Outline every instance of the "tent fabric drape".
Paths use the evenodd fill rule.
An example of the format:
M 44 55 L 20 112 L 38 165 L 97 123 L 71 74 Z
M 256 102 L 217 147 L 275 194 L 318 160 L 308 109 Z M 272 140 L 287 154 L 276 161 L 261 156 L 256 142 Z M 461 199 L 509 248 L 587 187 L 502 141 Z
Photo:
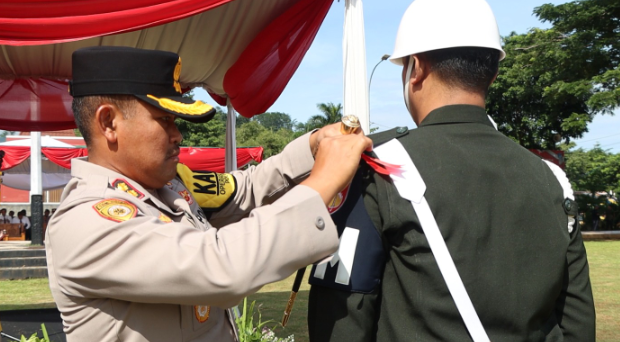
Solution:
M 12 131 L 40 131 L 61 130 L 75 128 L 74 118 L 71 108 L 72 98 L 68 92 L 68 83 L 64 81 L 51 80 L 43 78 L 17 78 L 13 79 L 0 80 L 0 114 L 2 120 L 1 129 Z
M 75 158 L 84 157 L 88 155 L 86 148 L 42 148 L 42 153 L 51 161 L 57 165 L 67 169 L 71 169 L 71 159 Z
M 206 170 L 218 172 L 225 172 L 225 149 L 221 148 L 198 148 L 189 147 L 181 149 L 181 153 L 179 157 L 182 163 L 186 164 L 192 170 Z M 243 167 L 253 160 L 259 163 L 262 162 L 263 156 L 263 147 L 254 147 L 252 148 L 237 148 L 237 164 L 239 167 Z
M 61 188 L 67 184 L 71 178 L 70 170 L 64 168 L 45 158 L 42 158 L 41 163 L 41 190 L 46 191 Z M 2 176 L 2 184 L 8 187 L 21 190 L 31 190 L 31 159 L 27 158 L 23 162 L 7 171 Z
M 38 1 L 34 4 L 30 1 L 6 1 L 0 3 L 0 44 L 15 45 L 34 45 L 58 43 L 71 41 L 146 28 L 167 23 L 188 17 L 214 8 L 233 0 L 133 0 L 129 1 L 105 0 L 88 0 L 84 1 L 66 0 Z
M 225 148 L 210 148 L 182 147 L 179 155 L 180 161 L 188 166 L 191 170 L 199 170 L 221 172 L 225 172 Z M 30 148 L 19 146 L 0 146 L 0 150 L 6 151 L 1 171 L 29 173 L 29 168 L 12 169 L 25 162 L 30 156 Z M 71 158 L 84 157 L 88 155 L 86 148 L 56 148 L 42 147 L 42 154 L 55 164 L 69 170 Z M 237 164 L 240 167 L 244 166 L 253 160 L 259 163 L 263 160 L 263 147 L 246 147 L 237 149 Z
M 230 98 L 235 109 L 243 116 L 249 117 L 266 112 L 279 96 L 297 68 L 313 40 L 333 0 L 112 0 L 38 0 L 29 2 L 13 1 L 0 1 L 0 88 L 18 92 L 19 101 L 11 104 L 15 110 L 9 111 L 2 107 L 6 101 L 0 97 L 0 129 L 24 131 L 48 131 L 75 127 L 70 109 L 70 98 L 65 82 L 71 78 L 71 54 L 78 48 L 97 45 L 122 46 L 171 51 L 179 54 L 184 62 L 180 81 L 183 87 L 203 87 L 221 104 L 224 98 Z M 49 92 L 38 83 L 47 83 L 50 79 L 60 83 Z M 32 108 L 40 107 L 39 116 L 31 115 Z M 39 88 L 24 86 L 33 83 Z
M 256 114 L 266 112 L 279 96 L 298 67 L 316 35 L 330 7 L 333 0 L 301 0 L 286 12 L 274 20 L 250 43 L 234 65 L 229 69 L 225 76 L 223 85 L 234 108 L 242 115 L 249 118 Z
M 12 168 L 16 166 L 25 161 L 29 157 L 31 152 L 30 147 L 22 146 L 12 146 L 10 147 L 0 147 L 0 150 L 3 150 L 5 153 L 1 167 L 1 171 L 7 170 Z

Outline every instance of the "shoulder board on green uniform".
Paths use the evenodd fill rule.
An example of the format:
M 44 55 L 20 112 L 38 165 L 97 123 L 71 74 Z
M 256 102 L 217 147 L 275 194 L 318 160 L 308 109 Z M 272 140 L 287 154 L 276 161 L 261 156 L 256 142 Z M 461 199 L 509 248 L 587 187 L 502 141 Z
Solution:
M 397 139 L 404 136 L 408 134 L 409 130 L 406 126 L 400 126 L 389 130 L 369 135 L 368 136 L 373 142 L 373 146 L 376 147 L 385 143 L 393 139 Z M 365 162 L 363 162 L 362 167 L 366 169 L 363 179 L 365 180 L 369 179 L 369 175 L 371 174 L 372 167 Z M 377 158 L 377 155 L 372 151 L 370 152 L 363 152 L 373 158 Z
M 197 203 L 204 211 L 217 211 L 229 203 L 235 196 L 237 189 L 236 180 L 233 175 L 225 173 L 219 173 L 208 171 L 193 171 L 183 164 L 179 163 L 177 166 L 177 174 L 190 192 Z
M 373 146 L 378 146 L 384 143 L 393 139 L 399 138 L 408 134 L 409 130 L 406 126 L 400 126 L 389 130 L 381 132 L 368 135 L 368 136 L 373 142 Z

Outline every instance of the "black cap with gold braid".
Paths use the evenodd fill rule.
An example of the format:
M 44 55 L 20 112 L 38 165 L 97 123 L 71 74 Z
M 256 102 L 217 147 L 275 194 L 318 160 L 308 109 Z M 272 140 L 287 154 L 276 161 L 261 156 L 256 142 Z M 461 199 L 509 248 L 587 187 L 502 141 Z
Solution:
M 175 53 L 164 51 L 140 49 L 127 47 L 95 46 L 76 50 L 72 57 L 72 68 L 73 76 L 70 82 L 70 92 L 73 97 L 95 95 L 132 95 L 154 106 L 185 120 L 193 122 L 206 122 L 213 118 L 215 110 L 212 106 L 202 102 L 183 97 L 179 79 L 181 72 L 181 58 Z

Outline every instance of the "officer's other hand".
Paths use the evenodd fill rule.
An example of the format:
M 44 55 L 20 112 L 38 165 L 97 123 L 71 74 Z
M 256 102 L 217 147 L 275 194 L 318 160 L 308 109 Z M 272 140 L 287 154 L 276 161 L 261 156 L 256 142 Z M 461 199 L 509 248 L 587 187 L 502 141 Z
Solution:
M 372 150 L 372 141 L 368 138 L 359 130 L 355 134 L 345 135 L 339 134 L 339 123 L 335 125 L 338 133 L 334 134 L 331 128 L 320 140 L 316 154 L 314 166 L 309 177 L 301 183 L 314 189 L 320 194 L 326 205 L 330 202 L 337 193 L 350 183 L 358 167 L 362 152 Z

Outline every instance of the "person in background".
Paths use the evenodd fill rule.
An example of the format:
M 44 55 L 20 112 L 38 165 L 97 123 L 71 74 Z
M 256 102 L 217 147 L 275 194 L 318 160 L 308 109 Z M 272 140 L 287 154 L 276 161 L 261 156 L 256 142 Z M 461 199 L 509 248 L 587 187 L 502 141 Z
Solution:
M 596 205 L 592 208 L 591 212 L 592 224 L 592 230 L 597 232 L 601 219 L 599 211 L 599 207 L 600 206 Z
M 0 208 L 0 223 L 10 223 L 10 220 L 7 215 L 7 211 L 6 208 L 2 208 L 1 210 Z
M 25 233 L 25 239 L 27 240 L 31 240 L 30 229 L 30 223 L 29 219 L 25 216 L 26 210 L 22 210 L 17 213 L 17 217 L 14 217 L 11 222 L 12 223 L 21 225 L 20 226 L 20 230 L 24 231 Z
M 229 342 L 237 340 L 234 318 L 229 309 L 265 284 L 284 279 L 298 269 L 327 257 L 337 249 L 339 238 L 325 206 L 352 178 L 363 152 L 372 148 L 371 141 L 362 134 L 342 135 L 337 124 L 325 127 L 294 140 L 281 153 L 245 170 L 222 173 L 190 169 L 179 162 L 181 135 L 174 121 L 207 122 L 216 112 L 210 105 L 183 97 L 180 83 L 181 59 L 176 53 L 120 47 L 89 47 L 73 52 L 73 78 L 70 83 L 74 116 L 88 148 L 88 159 L 73 159 L 71 169 L 73 178 L 66 187 L 57 211 L 50 220 L 45 239 L 50 288 L 62 317 L 67 341 L 126 341 L 137 342 L 158 341 Z

